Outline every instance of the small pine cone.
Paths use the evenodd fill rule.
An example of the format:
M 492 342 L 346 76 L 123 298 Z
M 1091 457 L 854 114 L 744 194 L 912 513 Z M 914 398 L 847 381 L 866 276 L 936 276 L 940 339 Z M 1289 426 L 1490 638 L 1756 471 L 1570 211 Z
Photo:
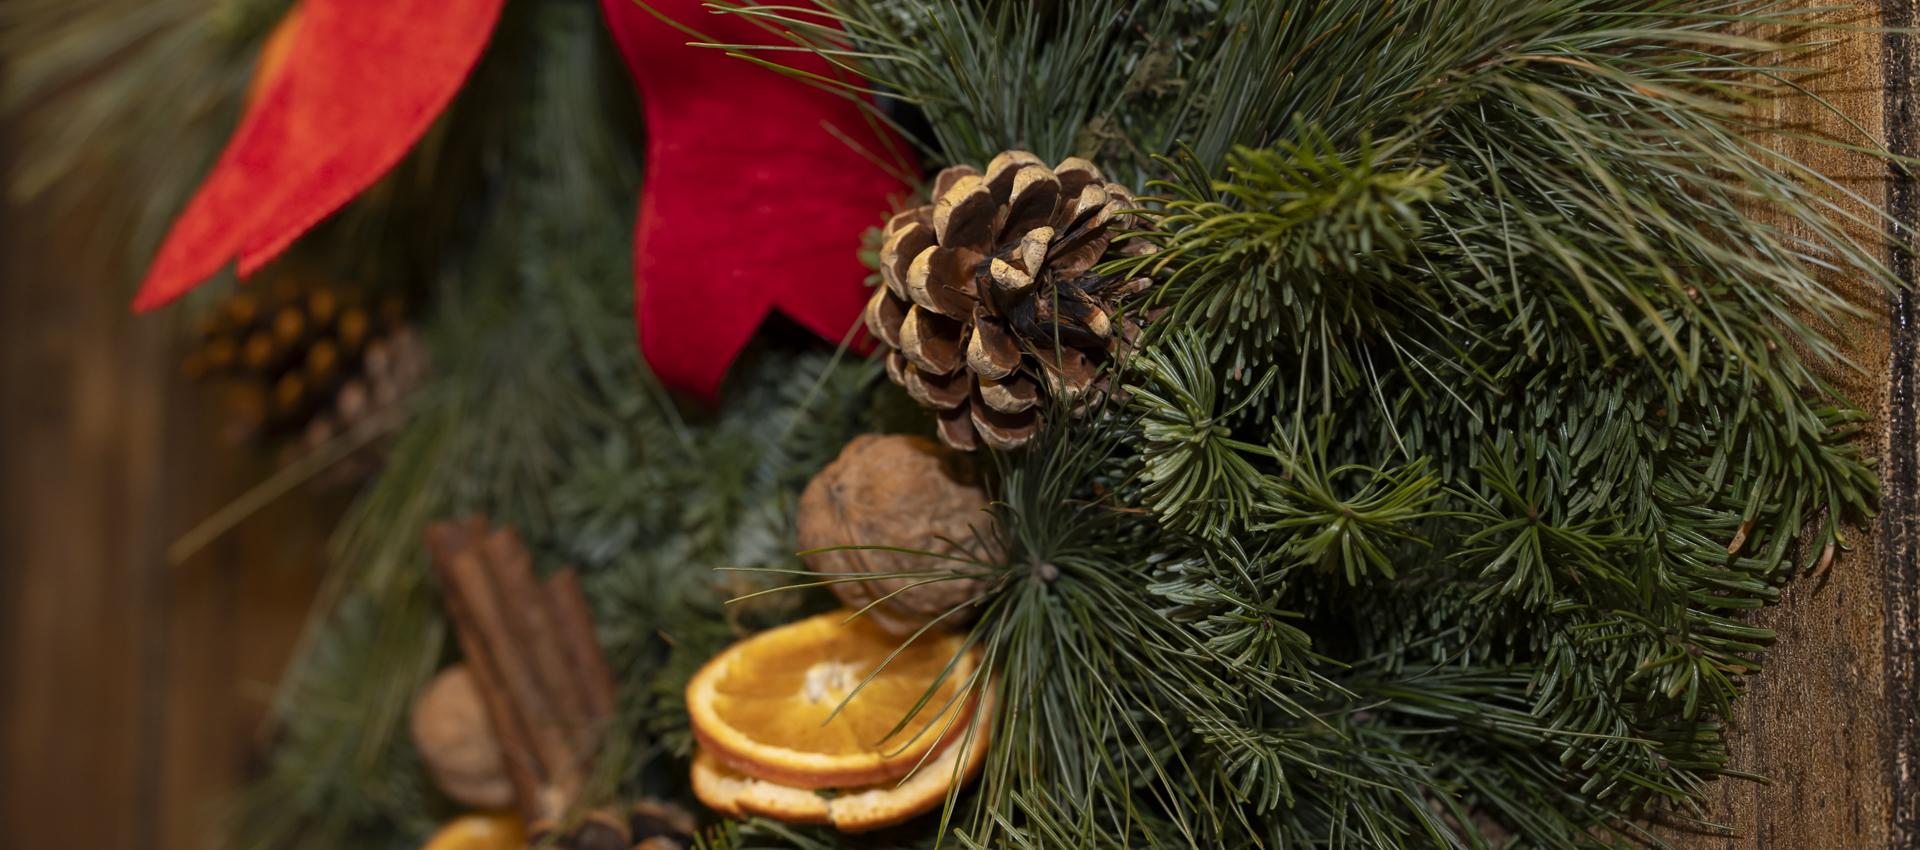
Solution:
M 404 322 L 407 301 L 396 294 L 370 300 L 360 291 L 295 274 L 282 274 L 263 280 L 244 283 L 202 321 L 197 344 L 182 359 L 186 375 L 218 385 L 226 395 L 248 402 L 225 404 L 230 431 L 238 441 L 285 442 L 288 456 L 297 456 L 305 445 L 320 444 L 355 424 L 365 410 L 393 402 L 422 379 L 424 351 Z
M 226 433 L 233 442 L 268 444 L 283 466 L 303 460 L 373 418 L 387 416 L 426 378 L 427 354 L 424 344 L 406 323 L 407 299 L 397 294 L 371 298 L 363 291 L 293 274 L 283 274 L 242 284 L 201 322 L 197 345 L 183 358 L 183 372 L 208 383 L 221 395 Z M 328 484 L 354 484 L 378 469 L 385 447 L 378 441 L 328 467 L 317 479 Z
M 324 423 L 329 427 L 319 442 L 308 441 L 315 450 L 327 439 L 352 430 L 368 420 L 387 415 L 426 380 L 428 367 L 428 352 L 412 328 L 402 326 L 368 342 L 358 365 L 358 372 L 340 383 L 328 406 L 315 417 L 314 423 Z
M 1141 319 L 1121 312 L 1125 301 L 1149 288 L 1151 280 L 1095 274 L 1090 269 L 1110 255 L 1138 254 L 1151 249 L 1139 240 L 1117 239 L 1135 224 L 1122 212 L 1135 204 L 1127 188 L 1108 181 L 1092 163 L 1072 156 L 1050 169 L 1031 153 L 1010 150 L 995 157 L 983 173 L 967 165 L 946 168 L 934 179 L 933 203 L 896 214 L 886 225 L 880 256 L 882 281 L 864 312 L 868 330 L 887 347 L 887 374 L 920 403 L 939 412 L 939 437 L 952 448 L 971 451 L 982 443 L 1001 450 L 1023 446 L 1039 428 L 1042 403 L 1052 399 L 1076 405 L 1104 393 L 1102 369 L 1136 340 Z
M 401 326 L 367 342 L 357 364 L 357 372 L 338 382 L 331 398 L 313 415 L 299 439 L 288 445 L 282 459 L 288 464 L 321 449 L 370 420 L 391 415 L 428 377 L 428 350 L 411 327 Z M 377 442 L 345 458 L 325 475 L 329 483 L 352 484 L 377 471 L 386 446 Z
M 373 305 L 363 304 L 360 292 L 296 275 L 284 274 L 262 281 L 244 283 L 201 322 L 198 344 L 184 356 L 182 367 L 187 376 L 232 388 L 241 387 L 263 399 L 257 410 L 235 411 L 234 417 L 247 416 L 239 430 L 257 437 L 274 438 L 305 434 L 316 419 L 326 418 L 338 392 L 361 372 L 370 342 L 401 330 L 391 314 L 404 311 L 404 299 L 393 295 Z

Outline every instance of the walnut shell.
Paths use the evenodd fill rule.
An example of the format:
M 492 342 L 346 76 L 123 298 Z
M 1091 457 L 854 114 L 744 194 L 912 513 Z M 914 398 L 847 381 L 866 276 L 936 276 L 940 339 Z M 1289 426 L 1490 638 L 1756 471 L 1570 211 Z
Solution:
M 455 665 L 442 672 L 423 690 L 413 705 L 410 726 L 413 740 L 435 784 L 453 801 L 478 809 L 504 808 L 514 803 L 514 793 L 504 765 L 503 754 L 478 689 L 466 665 Z
M 838 546 L 890 546 L 993 562 L 1000 557 L 992 548 L 987 493 L 971 479 L 961 457 L 930 440 L 914 436 L 865 434 L 852 439 L 837 458 L 810 481 L 798 504 L 798 542 L 805 550 Z M 979 595 L 984 585 L 980 578 L 960 578 L 920 584 L 927 575 L 839 583 L 830 586 L 845 603 L 859 609 L 885 597 L 868 615 L 891 633 L 904 635 Z M 931 572 L 953 572 L 970 568 L 970 564 L 931 555 L 871 550 L 841 550 L 811 554 L 807 559 L 812 569 L 839 574 Z M 941 622 L 958 625 L 965 615 L 957 614 Z

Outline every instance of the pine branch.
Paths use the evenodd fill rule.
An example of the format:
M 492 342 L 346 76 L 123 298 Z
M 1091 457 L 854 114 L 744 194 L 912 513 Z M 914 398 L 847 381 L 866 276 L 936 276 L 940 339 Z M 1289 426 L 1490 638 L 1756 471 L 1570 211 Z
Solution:
M 1446 168 L 1397 163 L 1399 143 L 1377 146 L 1365 140 L 1351 157 L 1340 155 L 1320 129 L 1299 123 L 1297 139 L 1269 149 L 1238 148 L 1228 156 L 1226 179 L 1211 180 L 1189 152 L 1168 165 L 1180 178 L 1154 185 L 1169 192 L 1155 225 L 1163 243 L 1158 253 L 1128 263 L 1127 274 L 1152 275 L 1164 281 L 1153 297 L 1169 309 L 1159 326 L 1187 329 L 1206 342 L 1208 359 L 1227 366 L 1228 373 L 1248 382 L 1282 350 L 1356 385 L 1362 370 L 1349 352 L 1357 339 L 1394 331 L 1406 316 L 1443 307 L 1445 300 L 1475 300 L 1476 294 L 1464 289 L 1434 293 L 1405 263 L 1424 233 L 1426 211 L 1448 194 Z
M 441 659 L 443 631 L 427 578 L 420 534 L 430 520 L 471 511 L 487 512 L 541 543 L 554 527 L 543 495 L 566 474 L 566 446 L 592 444 L 608 422 L 604 382 L 641 375 L 621 305 L 631 294 L 622 244 L 635 170 L 612 111 L 594 105 L 623 103 L 624 81 L 591 8 L 550 2 L 511 11 L 449 123 L 479 157 L 505 164 L 439 269 L 460 286 L 446 290 L 427 328 L 435 362 L 434 382 L 423 389 L 383 471 L 336 531 L 332 556 L 336 567 L 320 610 L 369 611 L 370 626 L 348 613 L 322 619 L 317 636 L 290 668 L 275 714 L 290 735 L 275 751 L 273 765 L 239 810 L 228 843 L 238 847 L 326 847 L 349 841 L 414 838 L 441 807 L 425 789 L 401 731 L 412 697 Z M 441 198 L 470 195 L 472 172 L 450 168 L 433 194 Z M 336 662 L 326 654 L 359 628 L 375 630 L 377 641 L 353 644 Z M 389 199 L 376 195 L 362 204 L 377 208 Z M 389 786 L 415 789 L 405 795 L 386 793 Z
M 6 56 L 5 81 L 0 86 L 0 110 L 9 116 L 18 159 L 5 187 L 12 201 L 42 200 L 53 217 L 85 221 L 86 250 L 75 253 L 75 262 L 106 262 L 96 273 L 132 284 L 171 220 L 209 168 L 237 118 L 259 43 L 288 0 L 157 0 L 17 1 L 0 11 L 0 55 Z
M 1139 356 L 1115 376 L 1132 397 L 1077 420 L 1064 411 L 1026 452 L 997 456 L 996 509 L 1009 558 L 976 629 L 1005 693 L 986 773 L 949 811 L 952 834 L 910 829 L 877 843 L 979 847 L 1620 847 L 1651 840 L 1638 817 L 1693 814 L 1706 782 L 1733 772 L 1720 723 L 1772 636 L 1741 617 L 1774 600 L 1800 564 L 1827 564 L 1846 543 L 1840 529 L 1873 510 L 1876 482 L 1852 439 L 1862 414 L 1817 376 L 1840 359 L 1831 321 L 1861 309 L 1824 282 L 1837 274 L 1890 288 L 1880 249 L 1848 234 L 1883 224 L 1831 181 L 1763 145 L 1793 128 L 1755 125 L 1753 106 L 1791 96 L 1809 44 L 1752 39 L 1764 30 L 1805 38 L 1795 6 L 1763 0 L 1469 0 L 1182 4 L 1081 0 L 1036 4 L 841 0 L 820 11 L 728 6 L 865 77 L 814 80 L 851 97 L 876 88 L 926 111 L 942 158 L 979 162 L 1007 147 L 1090 156 L 1132 186 L 1160 177 L 1147 212 L 1163 311 Z M 398 182 L 336 224 L 338 246 L 434 273 L 443 297 L 431 328 L 440 370 L 385 473 L 340 533 L 343 601 L 288 684 L 284 742 L 241 817 L 240 845 L 411 844 L 439 811 L 395 731 L 406 700 L 443 651 L 416 546 L 425 520 L 477 508 L 525 529 L 545 560 L 581 565 L 626 692 L 597 794 L 680 793 L 691 739 L 678 694 L 694 668 L 737 635 L 821 602 L 817 593 L 754 596 L 792 567 L 791 496 L 856 430 L 895 420 L 900 393 L 874 389 L 874 366 L 779 350 L 741 367 L 718 416 L 682 411 L 650 381 L 631 349 L 625 252 L 633 167 L 619 106 L 631 100 L 586 3 L 512 6 L 481 70 L 434 140 L 425 196 Z M 181 46 L 217 78 L 259 28 L 233 23 L 239 48 L 187 29 L 170 3 L 95 32 Z M 454 196 L 479 200 L 434 227 L 429 260 L 368 238 L 414 204 L 446 213 Z M 713 832 L 709 846 L 854 847 L 836 833 L 757 822 Z M 86 55 L 25 62 L 28 82 L 69 79 Z M 123 90 L 53 132 L 66 139 L 128 105 Z

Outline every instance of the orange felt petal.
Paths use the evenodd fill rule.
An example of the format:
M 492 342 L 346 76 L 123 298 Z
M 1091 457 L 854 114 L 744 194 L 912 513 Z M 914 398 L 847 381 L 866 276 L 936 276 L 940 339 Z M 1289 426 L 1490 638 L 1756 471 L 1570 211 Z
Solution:
M 264 69 L 264 83 L 213 170 L 168 233 L 133 303 L 137 310 L 152 309 L 182 295 L 236 259 L 242 276 L 260 268 L 307 230 L 351 200 L 395 165 L 443 110 L 478 60 L 498 17 L 503 0 L 303 0 L 276 70 Z

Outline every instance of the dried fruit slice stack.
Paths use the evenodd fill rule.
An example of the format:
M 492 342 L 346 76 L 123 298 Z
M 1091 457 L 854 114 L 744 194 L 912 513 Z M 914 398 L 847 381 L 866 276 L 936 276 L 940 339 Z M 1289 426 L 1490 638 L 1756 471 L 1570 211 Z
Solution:
M 966 649 L 964 635 L 928 633 L 901 649 L 899 639 L 843 608 L 745 639 L 714 658 L 688 683 L 687 703 L 700 750 L 691 769 L 694 792 L 707 806 L 730 816 L 759 815 L 797 823 L 831 824 L 850 833 L 897 824 L 941 805 L 954 785 L 970 780 L 986 756 L 989 707 L 969 687 L 979 663 L 978 648 Z

